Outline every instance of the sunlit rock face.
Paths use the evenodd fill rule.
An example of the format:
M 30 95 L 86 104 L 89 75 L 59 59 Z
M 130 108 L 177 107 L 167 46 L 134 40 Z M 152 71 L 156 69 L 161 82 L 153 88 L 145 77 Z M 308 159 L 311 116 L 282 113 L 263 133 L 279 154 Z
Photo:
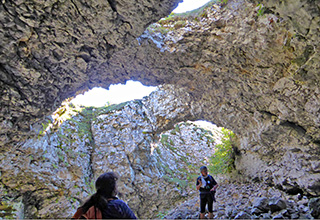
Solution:
M 194 187 L 194 179 L 198 174 L 199 164 L 208 164 L 209 157 L 213 154 L 215 144 L 217 140 L 210 131 L 205 130 L 191 123 L 177 123 L 173 122 L 187 119 L 194 113 L 189 106 L 193 103 L 183 89 L 174 89 L 171 85 L 162 88 L 143 99 L 108 107 L 84 109 L 73 114 L 72 118 L 66 121 L 55 131 L 51 128 L 46 135 L 27 140 L 19 147 L 19 151 L 12 150 L 0 155 L 2 171 L 1 169 L 0 196 L 1 200 L 9 209 L 2 210 L 1 214 L 6 218 L 57 218 L 61 217 L 70 218 L 83 201 L 95 192 L 94 183 L 98 176 L 105 172 L 114 171 L 120 175 L 118 190 L 122 193 L 122 197 L 140 218 L 154 218 L 160 213 L 170 209 L 195 194 Z M 167 129 L 172 126 L 171 122 L 175 124 L 173 129 Z M 182 103 L 181 97 L 186 97 Z
M 177 89 L 183 88 L 185 94 L 180 99 L 182 103 L 193 102 L 190 106 L 186 104 L 188 114 L 183 119 L 205 119 L 233 130 L 241 138 L 236 161 L 237 169 L 244 175 L 265 181 L 293 193 L 301 191 L 314 195 L 320 195 L 320 132 L 319 45 L 319 1 L 258 1 L 267 7 L 243 0 L 230 1 L 224 6 L 212 6 L 197 20 L 191 19 L 165 32 L 152 28 L 142 34 L 147 25 L 170 12 L 178 2 L 167 1 L 158 3 L 143 2 L 123 3 L 119 1 L 117 5 L 125 11 L 121 14 L 114 11 L 112 5 L 100 6 L 108 3 L 72 3 L 28 2 L 28 7 L 23 4 L 9 2 L 1 3 L 1 36 L 3 40 L 1 50 L 1 143 L 4 155 L 8 154 L 8 143 L 16 143 L 31 130 L 37 131 L 36 121 L 49 114 L 63 99 L 82 89 L 96 85 L 107 86 L 111 83 L 132 79 L 138 80 L 147 85 L 174 84 Z M 181 120 L 178 115 L 174 122 Z M 27 10 L 35 10 L 34 15 Z M 21 5 L 16 7 L 10 4 Z
M 158 136 L 157 133 L 173 122 L 178 119 L 182 119 L 191 114 L 189 107 L 186 102 L 181 102 L 180 98 L 186 95 L 184 90 L 172 90 L 166 91 L 162 90 L 151 94 L 150 98 L 130 103 L 120 111 L 116 111 L 106 114 L 101 114 L 92 125 L 92 131 L 96 147 L 92 154 L 92 167 L 95 179 L 107 169 L 113 170 L 121 175 L 121 184 L 119 188 L 128 204 L 141 218 L 154 218 L 162 211 L 170 209 L 195 193 L 194 186 L 194 180 L 198 175 L 199 164 L 208 164 L 209 158 L 214 152 L 215 141 L 210 132 L 188 123 L 177 124 L 171 129 Z M 187 97 L 183 101 L 189 101 Z

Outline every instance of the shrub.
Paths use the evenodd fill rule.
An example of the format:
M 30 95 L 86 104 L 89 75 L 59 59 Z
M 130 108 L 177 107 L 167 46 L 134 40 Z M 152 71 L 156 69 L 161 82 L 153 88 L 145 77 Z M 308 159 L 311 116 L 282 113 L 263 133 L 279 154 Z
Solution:
M 223 128 L 222 131 L 223 135 L 222 139 L 222 143 L 215 146 L 215 151 L 214 155 L 210 158 L 210 163 L 209 167 L 212 174 L 221 174 L 230 173 L 234 168 L 234 155 L 232 145 L 233 145 L 233 141 L 236 137 L 234 133 L 231 131 L 227 129 Z
M 168 211 L 161 212 L 161 211 L 155 216 L 160 219 L 164 219 L 165 217 L 168 213 Z

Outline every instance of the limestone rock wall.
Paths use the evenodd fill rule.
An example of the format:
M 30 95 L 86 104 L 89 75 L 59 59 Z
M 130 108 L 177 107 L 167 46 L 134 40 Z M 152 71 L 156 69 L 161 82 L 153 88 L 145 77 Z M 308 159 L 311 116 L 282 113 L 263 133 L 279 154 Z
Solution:
M 4 190 L 1 190 L 1 201 L 6 203 L 11 206 L 15 204 L 20 204 L 14 206 L 16 217 L 23 218 L 58 218 L 64 216 L 71 217 L 72 213 L 79 204 L 79 200 L 88 196 L 92 191 L 92 172 L 90 155 L 93 147 L 92 143 L 90 133 L 86 131 L 82 134 L 78 127 L 77 121 L 86 120 L 83 116 L 79 115 L 74 117 L 72 121 L 66 121 L 57 132 L 40 137 L 28 140 L 19 147 L 19 150 L 13 149 L 5 154 L 1 154 L 1 185 Z
M 6 155 L 10 155 L 11 147 L 27 135 L 37 130 L 37 123 L 56 108 L 63 98 L 70 96 L 83 89 L 94 86 L 105 86 L 130 79 L 138 80 L 148 85 L 173 84 L 179 89 L 183 88 L 189 101 L 185 102 L 186 96 L 181 97 L 181 103 L 192 103 L 183 119 L 205 119 L 233 130 L 240 138 L 239 154 L 237 158 L 237 168 L 245 175 L 260 179 L 292 192 L 303 191 L 312 195 L 320 195 L 319 152 L 320 133 L 319 124 L 320 97 L 319 84 L 320 80 L 319 67 L 319 1 L 294 0 L 274 1 L 262 0 L 258 6 L 257 1 L 231 0 L 225 5 L 211 6 L 199 19 L 190 19 L 161 33 L 161 29 L 148 30 L 142 34 L 147 25 L 170 12 L 179 1 L 156 2 L 152 1 L 136 1 L 132 3 L 123 1 L 89 2 L 18 1 L 18 2 L 6 1 L 1 3 L 1 53 L 0 57 L 1 129 L 1 151 Z M 158 120 L 166 119 L 166 111 Z M 176 123 L 181 119 L 178 113 Z M 165 126 L 171 124 L 163 120 Z
M 114 171 L 120 175 L 119 187 L 122 197 L 140 218 L 152 218 L 165 211 L 179 204 L 194 193 L 194 187 L 195 179 L 199 172 L 199 164 L 208 164 L 208 157 L 212 155 L 216 141 L 211 132 L 203 129 L 191 123 L 174 123 L 175 120 L 183 120 L 190 117 L 189 103 L 181 102 L 180 98 L 185 94 L 184 90 L 175 89 L 171 86 L 165 86 L 142 100 L 138 100 L 114 106 L 99 108 L 89 108 L 76 112 L 56 130 L 48 130 L 47 134 L 27 141 L 20 146 L 19 150 L 13 149 L 5 154 L 1 154 L 1 165 L 0 198 L 2 203 L 8 207 L 7 211 L 2 210 L 4 217 L 35 218 L 70 218 L 74 213 L 77 207 L 90 195 L 95 192 L 94 182 L 99 175 L 105 172 Z
M 4 1 L 0 3 L 0 34 L 1 42 L 0 57 L 1 131 L 1 147 L 9 143 L 15 143 L 31 130 L 29 127 L 54 111 L 65 98 L 72 96 L 77 92 L 99 85 L 107 86 L 113 83 L 125 82 L 129 78 L 120 73 L 118 75 L 106 74 L 102 77 L 97 77 L 100 73 L 97 67 L 109 59 L 115 51 L 119 50 L 142 34 L 146 27 L 150 24 L 169 14 L 177 5 L 179 1 L 143 1 L 110 0 L 106 1 L 99 0 L 85 1 L 28 0 L 24 1 Z
M 319 26 L 319 9 L 315 2 L 299 1 L 295 3 L 288 1 L 282 1 L 281 5 L 274 1 L 259 5 L 241 1 L 229 1 L 226 7 L 213 6 L 199 19 L 186 19 L 183 26 L 171 31 L 178 23 L 173 22 L 166 26 L 162 25 L 150 28 L 140 39 L 140 44 L 144 45 L 144 51 L 137 50 L 135 57 L 141 57 L 147 47 L 154 56 L 146 58 L 152 61 L 152 73 L 160 73 L 164 63 L 169 63 L 173 68 L 166 72 L 173 73 L 172 81 L 187 88 L 201 111 L 200 117 L 230 129 L 237 133 L 240 138 L 239 154 L 236 159 L 237 169 L 245 175 L 265 181 L 269 184 L 273 184 L 291 193 L 297 193 L 301 190 L 312 195 L 319 195 L 320 176 L 319 171 L 319 80 L 319 48 L 317 43 Z M 131 69 L 134 75 L 137 71 L 129 67 L 137 68 L 131 62 L 127 62 L 126 70 Z M 303 20 L 299 20 L 298 14 L 308 14 Z M 120 52 L 114 55 L 119 59 L 125 56 Z M 154 65 L 159 59 L 161 63 Z M 163 51 L 158 53 L 152 51 Z
M 97 121 L 93 123 L 93 134 L 96 147 L 92 155 L 92 167 L 95 178 L 107 170 L 112 170 L 121 174 L 121 184 L 118 189 L 123 193 L 123 198 L 134 211 L 141 217 L 154 217 L 162 211 L 168 210 L 186 199 L 195 192 L 194 188 L 195 180 L 198 175 L 199 164 L 208 164 L 209 157 L 213 154 L 215 141 L 208 132 L 192 124 L 176 124 L 174 129 L 168 131 L 160 135 L 160 139 L 154 136 L 150 131 L 150 122 L 141 107 L 141 103 L 132 103 L 120 111 L 116 111 L 106 115 L 100 115 Z

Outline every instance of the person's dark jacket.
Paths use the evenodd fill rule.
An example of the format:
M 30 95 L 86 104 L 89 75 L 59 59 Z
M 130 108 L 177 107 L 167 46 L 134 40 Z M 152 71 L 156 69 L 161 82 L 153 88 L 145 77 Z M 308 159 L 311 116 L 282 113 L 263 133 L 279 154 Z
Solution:
M 199 190 L 201 195 L 202 194 L 209 193 L 212 188 L 216 185 L 217 185 L 217 183 L 214 178 L 210 175 L 207 175 L 207 177 L 203 179 L 206 181 L 206 186 L 208 187 L 203 188 L 202 186 Z M 201 182 L 201 177 L 200 175 L 197 179 L 196 185 L 199 185 L 199 179 Z
M 102 211 L 102 215 L 104 219 L 137 219 L 137 217 L 135 215 L 125 202 L 119 199 L 115 199 L 113 200 L 112 200 L 107 203 L 107 207 L 103 210 Z
M 82 212 L 84 211 L 82 207 L 79 208 L 72 218 L 73 219 L 83 219 L 81 218 L 98 219 L 138 219 L 135 215 L 125 202 L 115 197 L 114 198 L 113 200 L 108 200 L 108 201 L 104 206 L 104 208 L 100 210 L 100 209 L 93 206 L 89 208 L 89 209 L 86 213 Z

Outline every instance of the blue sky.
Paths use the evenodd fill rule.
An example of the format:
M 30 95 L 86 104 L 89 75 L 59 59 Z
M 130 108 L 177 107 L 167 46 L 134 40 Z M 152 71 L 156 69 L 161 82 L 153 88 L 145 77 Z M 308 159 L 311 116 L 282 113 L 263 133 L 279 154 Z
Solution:
M 198 8 L 204 5 L 211 0 L 184 0 L 183 2 L 179 4 L 177 8 L 172 12 L 177 13 L 182 13 L 184 12 L 193 10 Z
M 116 104 L 131 100 L 144 98 L 142 97 L 147 96 L 157 88 L 155 87 L 148 87 L 141 84 L 140 82 L 128 81 L 125 85 L 121 84 L 113 85 L 112 84 L 108 90 L 101 88 L 94 88 L 87 92 L 82 95 L 79 95 L 74 99 L 71 102 L 78 105 L 91 106 L 100 107 L 105 105 L 109 102 L 111 104 Z M 181 13 L 199 8 L 211 0 L 184 0 L 184 2 L 180 3 L 177 8 L 172 12 L 176 13 Z
M 84 93 L 84 95 L 79 95 L 74 99 L 71 102 L 77 105 L 91 106 L 100 107 L 105 105 L 109 102 L 111 104 L 117 104 L 131 100 L 144 98 L 142 97 L 147 96 L 157 88 L 155 87 L 148 87 L 143 85 L 139 82 L 132 81 L 128 81 L 125 85 L 123 84 L 111 85 L 108 90 L 101 88 L 94 88 L 89 91 Z

